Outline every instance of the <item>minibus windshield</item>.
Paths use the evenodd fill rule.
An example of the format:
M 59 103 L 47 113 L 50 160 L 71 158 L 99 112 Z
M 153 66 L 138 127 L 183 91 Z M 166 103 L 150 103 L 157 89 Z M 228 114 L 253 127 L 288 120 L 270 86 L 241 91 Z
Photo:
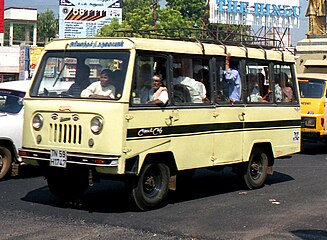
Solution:
M 129 58 L 129 51 L 49 51 L 43 57 L 31 88 L 31 96 L 36 97 L 69 98 L 94 98 L 119 99 L 122 95 Z
M 298 79 L 299 83 L 300 93 L 302 98 L 320 98 L 324 96 L 325 88 L 325 81 L 320 80 L 306 79 Z

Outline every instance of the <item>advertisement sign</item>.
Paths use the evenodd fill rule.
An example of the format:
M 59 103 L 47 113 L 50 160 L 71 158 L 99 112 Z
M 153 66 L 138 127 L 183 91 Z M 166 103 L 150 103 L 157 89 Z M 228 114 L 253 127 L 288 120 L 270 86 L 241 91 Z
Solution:
M 94 37 L 105 24 L 109 24 L 116 17 L 121 24 L 122 18 L 122 0 L 59 0 L 59 38 L 75 38 L 90 37 Z
M 25 43 L 21 43 L 20 46 L 19 64 L 19 80 L 24 80 L 26 79 L 27 71 L 26 67 L 26 63 L 28 60 L 28 51 L 26 46 Z
M 4 0 L 0 0 L 0 33 L 4 33 Z
M 42 47 L 30 47 L 29 54 L 30 52 L 29 66 L 30 76 L 32 76 L 34 74 L 36 66 L 38 63 L 41 57 L 42 52 L 44 48 Z
M 234 24 L 256 26 L 277 27 L 288 28 L 299 27 L 300 7 L 300 0 L 250 0 L 244 1 L 222 0 L 210 0 L 210 16 L 209 20 L 211 23 Z

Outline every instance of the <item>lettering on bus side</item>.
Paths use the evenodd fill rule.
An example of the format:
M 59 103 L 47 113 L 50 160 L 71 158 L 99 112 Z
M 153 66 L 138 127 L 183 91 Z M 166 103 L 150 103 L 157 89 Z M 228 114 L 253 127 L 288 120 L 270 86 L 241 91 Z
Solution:
M 163 133 L 162 127 L 158 128 L 154 128 L 146 129 L 140 129 L 138 132 L 138 136 L 151 135 L 155 136 L 160 135 Z

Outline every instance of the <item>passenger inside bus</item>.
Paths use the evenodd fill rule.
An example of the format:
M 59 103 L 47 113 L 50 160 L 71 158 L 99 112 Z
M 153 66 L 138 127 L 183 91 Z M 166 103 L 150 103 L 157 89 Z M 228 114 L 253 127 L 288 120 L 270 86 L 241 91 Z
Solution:
M 202 99 L 204 103 L 205 102 L 209 102 L 211 98 L 210 91 L 209 75 L 209 71 L 208 69 L 204 67 L 205 68 L 201 68 L 195 76 L 195 80 L 201 83 L 203 83 L 206 91 L 206 95 L 204 99 Z
M 246 77 L 247 81 L 249 94 L 247 98 L 248 102 L 260 102 L 264 101 L 261 95 L 260 94 L 259 88 L 258 79 L 256 75 L 252 73 L 248 73 Z
M 76 68 L 75 81 L 70 87 L 64 94 L 65 95 L 76 97 L 78 97 L 80 96 L 83 89 L 87 88 L 90 84 L 89 76 L 90 74 L 90 67 L 87 65 L 83 64 L 79 66 Z
M 282 88 L 283 96 L 283 102 L 292 102 L 293 98 L 293 91 L 291 85 L 291 84 L 288 77 L 286 73 L 282 73 L 281 88 Z
M 202 82 L 196 80 L 190 77 L 190 66 L 192 59 L 179 59 L 175 62 L 174 73 L 174 80 L 173 78 L 174 85 L 182 85 L 186 86 L 189 92 L 191 98 L 191 102 L 194 103 L 199 103 L 208 102 L 206 95 L 207 92 L 205 86 Z
M 277 102 L 281 102 L 282 100 L 282 92 L 281 83 L 281 79 L 279 74 L 275 74 L 274 77 L 275 77 L 274 79 L 275 83 L 274 88 L 275 101 Z
M 227 53 L 226 57 L 225 70 L 224 75 L 225 73 L 225 78 L 229 84 L 229 100 L 231 103 L 235 103 L 240 101 L 241 99 L 241 80 L 239 72 L 237 69 L 237 64 L 229 60 L 231 59 L 231 53 Z
M 112 75 L 113 77 L 113 72 L 109 69 L 105 69 L 101 71 L 100 76 L 100 81 L 98 81 L 94 82 L 81 92 L 81 97 L 100 98 L 107 98 L 111 99 L 115 98 L 115 86 L 114 86 L 109 83 L 113 82 Z
M 152 84 L 152 88 L 149 92 L 148 95 L 148 99 L 147 103 L 150 103 L 162 106 L 167 104 L 168 100 L 169 100 L 167 88 L 163 85 L 162 79 L 161 75 L 157 74 L 155 74 L 152 79 L 153 80 Z

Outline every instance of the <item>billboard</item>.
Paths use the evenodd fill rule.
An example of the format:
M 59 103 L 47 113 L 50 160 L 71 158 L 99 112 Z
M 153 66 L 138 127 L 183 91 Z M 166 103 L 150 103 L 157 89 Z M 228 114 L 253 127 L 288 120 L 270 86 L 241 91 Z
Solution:
M 3 46 L 4 42 L 4 0 L 0 0 L 0 46 Z
M 4 33 L 4 0 L 0 0 L 0 33 Z
M 255 26 L 259 26 L 289 28 L 299 27 L 300 7 L 300 0 L 247 0 L 243 1 L 223 0 L 210 0 L 210 15 L 209 20 L 211 23 L 234 24 Z
M 74 38 L 91 37 L 95 36 L 98 32 L 105 24 L 109 24 L 113 18 L 117 18 L 120 23 L 122 20 L 122 0 L 59 0 L 59 38 Z

